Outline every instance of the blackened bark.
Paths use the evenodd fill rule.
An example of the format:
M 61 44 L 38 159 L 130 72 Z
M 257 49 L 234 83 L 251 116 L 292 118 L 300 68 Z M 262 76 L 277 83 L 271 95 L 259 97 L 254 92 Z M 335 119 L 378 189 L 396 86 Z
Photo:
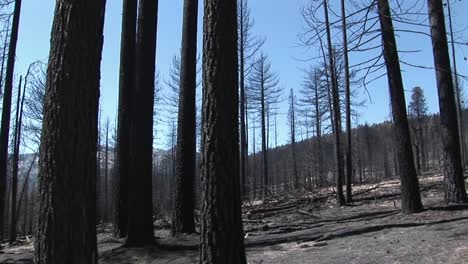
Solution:
M 246 110 L 245 81 L 245 51 L 246 35 L 245 33 L 246 27 L 244 24 L 246 14 L 243 13 L 246 9 L 245 4 L 247 3 L 243 0 L 240 0 L 238 10 L 239 14 L 238 25 L 239 29 L 238 31 L 239 43 L 238 47 L 239 53 L 239 81 L 240 91 L 239 89 L 240 97 L 239 107 L 240 109 L 240 161 L 241 193 L 241 197 L 244 197 L 247 193 L 247 185 L 248 185 L 246 176 L 247 172 L 247 159 L 248 155 L 246 125 Z
M 7 171 L 8 155 L 8 148 L 10 129 L 11 108 L 12 94 L 16 49 L 18 37 L 19 25 L 22 0 L 15 0 L 15 4 L 13 16 L 13 20 L 11 30 L 10 39 L 5 77 L 5 85 L 3 97 L 2 116 L 0 131 L 0 239 L 3 239 L 4 213 L 5 209 L 6 197 Z
M 11 209 L 9 231 L 9 243 L 12 243 L 16 241 L 17 237 L 17 188 L 18 180 L 19 158 L 19 145 L 21 133 L 20 120 L 19 121 L 20 113 L 19 115 L 20 109 L 21 90 L 22 80 L 22 76 L 20 76 L 20 81 L 18 87 L 16 106 L 16 115 L 13 146 L 13 158 L 11 182 L 11 198 L 10 196 L 11 204 Z
M 128 191 L 130 152 L 130 112 L 134 89 L 135 51 L 136 28 L 137 8 L 137 0 L 123 0 L 122 28 L 121 39 L 120 62 L 119 89 L 117 144 L 117 160 L 115 203 L 114 228 L 114 235 L 121 238 L 126 237 L 127 233 L 128 211 Z
M 350 77 L 349 68 L 348 49 L 347 26 L 346 19 L 345 0 L 341 0 L 341 17 L 342 23 L 343 45 L 343 49 L 345 77 L 345 86 L 346 108 L 346 167 L 346 199 L 347 203 L 352 203 L 352 186 L 353 172 L 352 147 L 351 114 L 351 100 Z
M 395 141 L 401 182 L 402 204 L 402 209 L 403 213 L 415 213 L 423 210 L 419 189 L 419 185 L 415 168 L 410 134 L 407 116 L 404 90 L 401 73 L 398 54 L 388 0 L 377 0 L 382 36 L 382 40 L 384 48 L 384 57 L 386 64 L 389 85 L 393 119 L 395 131 Z
M 266 108 L 265 95 L 265 91 L 264 84 L 265 86 L 264 77 L 264 65 L 263 67 L 264 60 L 262 59 L 260 63 L 262 63 L 261 70 L 262 68 L 261 75 L 261 92 L 260 96 L 261 100 L 261 121 L 262 153 L 262 199 L 264 200 L 269 193 L 269 182 L 268 159 L 267 145 L 266 126 Z
M 61 264 L 65 263 L 88 264 L 97 263 L 96 229 L 96 152 L 98 117 L 98 106 L 101 56 L 103 41 L 103 31 L 105 0 L 89 0 L 83 1 L 59 0 L 56 4 L 51 42 L 51 48 L 48 65 L 44 109 L 44 117 L 40 150 L 39 173 L 40 207 L 36 238 L 34 264 Z
M 131 139 L 130 156 L 131 179 L 129 179 L 129 208 L 128 228 L 126 246 L 139 246 L 150 245 L 154 243 L 152 194 L 153 120 L 154 92 L 157 22 L 158 4 L 158 0 L 140 0 L 137 24 L 138 26 L 136 43 L 135 92 L 133 100 L 133 105 L 138 105 L 138 111 L 131 111 L 131 124 L 130 135 Z
M 243 243 L 243 232 L 241 216 L 240 182 L 239 175 L 239 147 L 238 84 L 237 29 L 237 0 L 206 0 L 204 9 L 203 62 L 203 93 L 202 170 L 202 212 L 200 258 L 200 264 L 214 264 L 227 263 L 246 264 L 245 249 Z
M 463 203 L 468 201 L 466 192 L 463 172 L 461 150 L 458 127 L 457 112 L 453 82 L 447 39 L 442 0 L 428 0 L 429 17 L 431 29 L 432 42 L 437 82 L 439 102 L 442 141 L 443 145 L 443 171 L 446 184 L 445 189 L 445 198 L 447 202 Z
M 295 99 L 294 94 L 292 88 L 290 91 L 290 102 L 289 117 L 290 127 L 291 149 L 292 154 L 293 176 L 293 189 L 296 190 L 299 188 L 299 179 L 297 167 L 296 143 L 296 134 L 295 129 L 296 131 L 295 104 Z
M 194 212 L 194 182 L 196 171 L 196 81 L 197 49 L 197 29 L 198 7 L 198 0 L 184 0 L 184 12 L 182 36 L 181 70 L 179 96 L 179 102 L 176 155 L 176 183 L 175 206 L 172 230 L 173 234 L 178 233 L 195 233 Z
M 103 195 L 104 199 L 103 212 L 103 221 L 104 223 L 108 223 L 109 219 L 109 190 L 108 186 L 109 176 L 109 124 L 110 122 L 108 118 L 106 121 L 106 139 L 105 144 L 104 163 L 104 190 Z
M 329 61 L 329 65 L 328 65 L 330 73 L 332 92 L 332 98 L 333 102 L 332 107 L 333 116 L 332 121 L 334 129 L 333 129 L 335 148 L 335 159 L 337 170 L 336 179 L 336 183 L 337 203 L 341 206 L 345 204 L 345 199 L 343 193 L 343 187 L 344 171 L 342 155 L 341 150 L 341 117 L 340 102 L 338 86 L 332 45 L 328 11 L 328 1 L 324 0 L 323 4 L 324 6 L 325 19 L 327 36 L 327 41 Z

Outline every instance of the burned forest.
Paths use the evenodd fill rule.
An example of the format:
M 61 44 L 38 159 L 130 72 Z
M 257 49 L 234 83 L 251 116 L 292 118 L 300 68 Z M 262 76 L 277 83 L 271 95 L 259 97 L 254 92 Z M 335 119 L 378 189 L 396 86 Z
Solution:
M 464 85 L 468 82 L 466 0 L 293 0 L 289 1 L 243 0 L 60 0 L 50 1 L 0 0 L 0 264 L 125 264 L 188 264 L 421 263 L 468 264 L 468 97 Z

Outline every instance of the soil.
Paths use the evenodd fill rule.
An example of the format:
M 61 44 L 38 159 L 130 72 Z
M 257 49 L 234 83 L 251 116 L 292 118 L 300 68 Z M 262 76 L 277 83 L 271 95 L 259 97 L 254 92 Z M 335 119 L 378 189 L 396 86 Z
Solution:
M 426 210 L 418 214 L 406 215 L 399 212 L 399 181 L 391 180 L 378 184 L 354 186 L 355 200 L 351 206 L 341 207 L 334 206 L 333 191 L 324 189 L 319 192 L 310 192 L 295 196 L 291 194 L 275 197 L 264 203 L 258 202 L 244 206 L 244 224 L 248 262 L 252 264 L 268 263 L 275 264 L 330 263 L 377 263 L 381 264 L 410 263 L 432 263 L 459 264 L 468 263 L 468 204 L 460 205 L 448 205 L 443 203 L 443 188 L 441 175 L 420 178 L 423 202 Z M 98 239 L 100 264 L 116 263 L 163 264 L 185 264 L 198 263 L 198 239 L 196 235 L 173 238 L 169 236 L 168 226 L 160 221 L 156 225 L 157 246 L 144 248 L 122 248 L 123 240 L 114 239 L 109 232 L 110 227 L 100 227 Z M 33 240 L 28 238 L 13 246 L 4 245 L 4 253 L 0 255 L 0 263 L 32 263 Z

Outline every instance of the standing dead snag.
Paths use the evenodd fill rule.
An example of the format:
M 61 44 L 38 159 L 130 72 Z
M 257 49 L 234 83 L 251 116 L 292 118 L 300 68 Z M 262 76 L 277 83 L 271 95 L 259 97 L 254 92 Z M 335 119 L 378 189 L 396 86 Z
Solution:
M 438 92 L 440 113 L 441 131 L 443 146 L 443 169 L 444 179 L 446 183 L 445 190 L 445 198 L 447 202 L 463 203 L 468 201 L 465 187 L 462 163 L 461 148 L 459 138 L 459 133 L 457 116 L 457 112 L 450 60 L 448 49 L 445 21 L 442 2 L 441 0 L 428 0 L 429 17 L 431 29 L 431 33 Z
M 205 0 L 204 12 L 203 45 L 203 95 L 202 166 L 202 210 L 201 233 L 200 264 L 217 264 L 226 263 L 246 264 L 241 213 L 239 161 L 238 74 L 237 37 L 237 0 Z
M 348 51 L 348 47 L 347 26 L 346 17 L 345 0 L 341 0 L 341 17 L 342 23 L 343 45 L 343 52 L 345 77 L 346 117 L 346 177 L 346 199 L 347 203 L 352 203 L 352 185 L 353 173 L 352 150 L 352 133 L 351 126 L 352 128 L 351 119 L 351 97 L 349 64 Z
M 103 31 L 105 0 L 58 0 L 56 4 L 51 42 L 51 49 L 49 58 L 44 108 L 44 118 L 40 150 L 39 173 L 40 207 L 36 238 L 34 264 L 61 264 L 65 263 L 88 264 L 97 263 L 96 229 L 96 152 L 98 117 L 98 106 L 101 56 L 103 41 Z
M 404 90 L 399 61 L 392 20 L 388 0 L 377 0 L 380 24 L 382 33 L 383 51 L 386 65 L 389 84 L 393 120 L 395 131 L 395 140 L 398 163 L 398 167 L 400 172 L 402 201 L 402 211 L 405 213 L 415 213 L 423 210 L 419 188 L 419 184 L 414 163 L 411 141 L 406 109 Z
M 179 105 L 177 130 L 176 163 L 176 187 L 174 215 L 172 233 L 195 233 L 194 210 L 194 202 L 195 198 L 194 189 L 194 183 L 196 172 L 196 104 L 197 38 L 198 0 L 184 0 L 184 12 L 182 36 L 182 48 L 180 74 Z
M 340 103 L 338 82 L 336 74 L 335 64 L 334 57 L 334 52 L 332 47 L 330 27 L 328 11 L 328 0 L 323 1 L 325 17 L 325 22 L 327 37 L 327 42 L 329 61 L 328 65 L 330 74 L 330 82 L 332 93 L 332 109 L 333 117 L 332 121 L 335 147 L 335 158 L 337 170 L 336 178 L 337 198 L 337 202 L 339 206 L 345 205 L 345 199 L 343 193 L 343 188 L 344 170 L 341 149 L 341 116 Z
M 154 243 L 153 219 L 152 188 L 153 128 L 153 118 L 155 75 L 156 43 L 158 4 L 158 0 L 140 0 L 137 24 L 138 24 L 135 58 L 135 91 L 132 104 L 138 107 L 138 111 L 131 111 L 131 123 L 130 136 L 131 140 L 130 149 L 130 170 L 132 174 L 129 180 L 129 199 L 128 214 L 129 212 L 126 246 L 139 246 L 150 245 Z
M 127 233 L 128 209 L 128 186 L 129 176 L 130 128 L 130 116 L 134 87 L 135 48 L 136 30 L 137 6 L 137 0 L 123 0 L 122 26 L 120 58 L 119 91 L 117 137 L 116 147 L 117 151 L 116 156 L 116 160 L 115 203 L 114 228 L 114 235 L 120 238 L 126 237 Z
M 8 152 L 8 148 L 10 129 L 11 107 L 14 72 L 16 50 L 18 35 L 22 0 L 15 0 L 15 4 L 9 44 L 5 78 L 5 87 L 3 97 L 2 116 L 0 132 L 0 228 L 0 239 L 3 238 L 4 215 L 6 199 L 6 195 Z

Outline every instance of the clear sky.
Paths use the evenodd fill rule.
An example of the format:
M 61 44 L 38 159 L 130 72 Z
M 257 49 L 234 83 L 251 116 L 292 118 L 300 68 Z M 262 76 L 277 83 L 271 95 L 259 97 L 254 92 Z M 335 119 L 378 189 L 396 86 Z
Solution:
M 300 12 L 301 8 L 309 1 L 306 0 L 250 0 L 249 4 L 255 21 L 254 34 L 267 37 L 263 50 L 270 58 L 273 70 L 280 75 L 280 85 L 285 88 L 284 97 L 291 88 L 299 91 L 303 76 L 301 69 L 308 65 L 301 59 L 315 55 L 319 47 L 308 50 L 298 46 L 298 36 L 304 25 Z M 15 75 L 25 74 L 28 64 L 36 60 L 46 60 L 49 50 L 50 33 L 55 3 L 53 0 L 23 0 Z M 105 38 L 102 63 L 101 94 L 101 101 L 103 116 L 115 120 L 118 96 L 118 79 L 122 4 L 120 0 L 107 0 L 105 24 Z M 156 67 L 164 81 L 167 76 L 172 56 L 178 52 L 181 40 L 182 0 L 159 0 L 159 9 L 157 59 Z M 372 98 L 372 103 L 368 101 L 366 107 L 360 109 L 360 123 L 374 123 L 389 119 L 388 81 L 384 78 L 369 85 L 369 91 Z M 434 70 L 419 69 L 403 66 L 403 78 L 407 93 L 413 86 L 420 86 L 424 88 L 430 112 L 437 112 L 438 108 L 436 87 Z M 400 50 L 423 50 L 416 54 L 403 54 L 401 59 L 419 65 L 432 66 L 433 62 L 430 39 L 416 34 L 402 34 L 397 37 Z M 454 25 L 459 29 L 468 26 L 464 14 L 468 14 L 468 1 L 458 1 L 454 5 Z M 279 136 L 281 145 L 287 141 L 286 119 L 287 107 L 284 103 L 279 111 L 284 115 L 278 119 L 280 129 Z M 457 56 L 459 72 L 468 76 L 467 61 L 463 59 L 468 56 L 468 52 L 466 48 L 458 47 Z M 350 54 L 351 65 L 363 59 L 366 55 L 360 55 Z M 155 138 L 155 145 L 159 147 L 165 147 L 166 139 L 162 138 Z M 338 12 L 339 5 L 338 1 L 331 0 L 332 8 Z M 358 94 L 363 98 L 368 98 L 362 89 Z M 199 29 L 201 30 L 202 15 L 200 11 L 199 22 Z M 200 10 L 204 1 L 200 0 Z M 199 51 L 202 44 L 199 40 Z

